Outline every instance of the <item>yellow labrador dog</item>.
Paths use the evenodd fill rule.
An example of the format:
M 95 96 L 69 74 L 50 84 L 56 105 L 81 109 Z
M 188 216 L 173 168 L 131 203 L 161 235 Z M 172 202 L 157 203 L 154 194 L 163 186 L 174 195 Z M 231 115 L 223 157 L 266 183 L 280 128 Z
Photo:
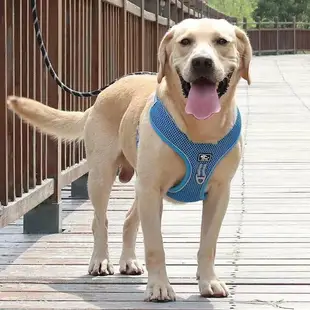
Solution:
M 227 287 L 217 276 L 214 269 L 214 262 L 218 235 L 229 201 L 230 185 L 240 161 L 242 150 L 240 115 L 235 102 L 236 87 L 241 77 L 250 83 L 249 68 L 252 55 L 252 49 L 248 38 L 242 30 L 226 21 L 205 18 L 201 19 L 187 19 L 172 27 L 165 35 L 161 42 L 158 54 L 160 66 L 157 77 L 150 74 L 125 76 L 106 88 L 98 97 L 94 105 L 85 112 L 69 112 L 56 110 L 31 99 L 16 97 L 8 97 L 8 106 L 22 118 L 46 133 L 66 140 L 85 139 L 89 172 L 89 195 L 95 210 L 93 222 L 94 248 L 89 267 L 90 275 L 104 275 L 113 274 L 113 266 L 109 260 L 108 241 L 108 224 L 106 213 L 110 191 L 118 170 L 120 181 L 128 182 L 136 171 L 136 198 L 126 217 L 123 232 L 123 248 L 120 260 L 120 272 L 124 274 L 140 274 L 144 271 L 135 256 L 135 243 L 140 219 L 144 237 L 146 266 L 148 273 L 148 280 L 145 301 L 166 301 L 175 300 L 175 295 L 167 276 L 161 228 L 161 218 L 164 198 L 179 202 L 203 201 L 203 212 L 197 274 L 201 296 L 225 297 L 229 293 Z

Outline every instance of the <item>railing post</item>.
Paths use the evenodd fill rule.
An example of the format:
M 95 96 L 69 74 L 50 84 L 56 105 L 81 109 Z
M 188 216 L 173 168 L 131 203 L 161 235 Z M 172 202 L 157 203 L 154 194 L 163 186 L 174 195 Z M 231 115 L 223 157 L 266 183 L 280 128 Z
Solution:
M 201 0 L 200 3 L 200 18 L 203 18 L 203 6 L 204 2 Z
M 0 205 L 7 205 L 8 203 L 8 165 L 7 146 L 8 148 L 7 140 L 7 136 L 8 132 L 7 127 L 7 107 L 5 103 L 7 98 L 7 75 L 6 71 L 7 67 L 7 58 L 6 54 L 7 46 L 7 6 L 7 0 L 2 0 L 0 6 L 0 61 L 1 75 L 0 98 L 2 103 L 0 113 L 0 132 L 1 136 L 0 149 L 0 180 L 1 184 L 0 193 Z
M 89 199 L 87 184 L 88 180 L 88 173 L 84 175 L 72 182 L 71 187 L 71 196 L 75 198 L 84 199 Z
M 248 27 L 247 18 L 245 17 L 243 17 L 243 28 L 246 33 L 248 29 Z
M 191 15 L 192 5 L 192 0 L 187 0 L 188 4 L 187 2 L 188 10 L 188 18 L 194 18 L 195 16 L 195 11 L 193 8 L 193 15 Z
M 192 0 L 190 0 L 190 7 L 193 11 L 193 17 L 196 18 L 197 9 L 196 2 L 198 1 L 194 1 L 194 4 Z
M 104 44 L 102 38 L 102 0 L 98 0 L 94 2 L 91 8 L 91 40 L 92 44 L 91 55 L 91 85 L 92 89 L 95 89 L 101 87 L 103 83 L 102 82 L 102 44 Z
M 168 5 L 167 10 L 167 28 L 169 29 L 171 25 L 171 0 L 168 0 L 168 4 L 166 5 Z
M 203 10 L 202 8 L 203 12 L 203 18 L 206 18 L 208 15 L 208 8 L 207 4 L 203 2 Z
M 178 10 L 177 1 L 175 1 L 175 3 L 173 5 L 173 20 L 176 24 L 177 23 L 178 17 Z
M 279 52 L 279 21 L 278 17 L 275 17 L 275 21 L 276 35 L 276 53 L 278 56 Z
M 145 0 L 141 0 L 140 8 L 141 12 L 140 29 L 140 36 L 141 40 L 140 45 L 141 62 L 140 66 L 142 71 L 144 70 L 145 62 L 145 20 L 144 16 Z
M 62 222 L 61 213 L 62 209 L 60 201 L 61 201 L 61 188 L 60 184 L 61 172 L 61 143 L 59 139 L 55 141 L 48 139 L 48 147 L 47 168 L 48 178 L 54 178 L 54 194 L 48 199 L 24 215 L 24 226 L 23 224 L 24 233 L 40 234 L 45 233 L 58 233 L 62 231 Z M 61 69 L 62 65 L 61 60 L 62 48 L 61 44 L 62 40 L 62 19 L 61 14 L 63 14 L 62 9 L 62 0 L 50 1 L 48 12 L 48 29 L 53 29 L 51 30 L 47 39 L 47 46 L 50 58 L 53 59 L 56 69 L 61 80 Z M 47 97 L 51 107 L 58 109 L 61 107 L 61 90 L 57 85 L 50 75 L 48 78 L 48 93 Z M 39 48 L 36 44 L 35 48 Z
M 297 42 L 296 29 L 297 27 L 296 22 L 296 18 L 294 15 L 293 20 L 293 34 L 294 54 L 298 53 L 297 52 Z
M 120 48 L 120 75 L 126 75 L 127 73 L 127 0 L 123 0 L 123 5 L 120 22 L 121 23 L 120 28 L 120 46 L 124 48 Z M 103 0 L 97 0 L 101 2 Z M 102 39 L 103 44 L 105 44 L 105 41 L 104 43 Z
M 181 0 L 181 21 L 184 20 L 184 0 Z M 178 20 L 177 20 L 176 23 L 180 21 Z
M 259 44 L 258 54 L 260 57 L 261 53 L 262 46 L 261 42 L 262 44 L 261 35 L 261 19 L 262 18 L 258 17 L 257 22 L 258 22 L 257 27 L 258 25 L 258 33 L 259 39 L 258 46 Z
M 98 86 L 96 87 L 100 87 L 103 85 L 102 76 L 102 56 L 103 44 L 105 44 L 103 41 L 103 33 L 102 29 L 103 25 L 103 17 L 102 19 L 103 13 L 102 2 L 101 0 L 97 0 L 97 5 L 96 5 L 92 7 L 93 11 L 93 16 L 97 16 L 96 22 L 94 26 L 96 27 L 98 35 L 98 48 L 97 53 L 98 53 L 97 57 L 98 67 Z M 93 34 L 93 38 L 95 41 L 95 37 Z M 98 11 L 95 10 L 98 9 Z
M 159 19 L 160 11 L 159 6 L 160 8 L 159 1 L 161 0 L 155 0 L 156 2 L 155 10 L 156 20 L 156 46 L 160 45 L 159 44 Z

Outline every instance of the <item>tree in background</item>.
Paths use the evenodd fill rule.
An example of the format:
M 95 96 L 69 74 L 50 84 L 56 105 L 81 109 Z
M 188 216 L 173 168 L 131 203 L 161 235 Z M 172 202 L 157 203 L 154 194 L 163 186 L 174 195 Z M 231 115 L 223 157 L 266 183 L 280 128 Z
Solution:
M 264 21 L 273 21 L 277 16 L 281 22 L 291 22 L 295 15 L 297 21 L 302 22 L 310 22 L 310 0 L 208 0 L 207 3 L 212 7 L 225 14 L 233 17 L 237 17 L 240 22 L 244 16 L 247 18 L 249 22 L 255 20 L 259 17 Z
M 274 20 L 275 17 L 278 17 L 281 22 L 288 22 L 292 21 L 293 17 L 295 16 L 297 21 L 302 22 L 309 21 L 310 17 L 310 0 L 258 0 L 257 7 L 254 11 L 253 14 L 254 19 L 257 19 L 259 17 L 264 21 Z
M 243 17 L 246 17 L 250 22 L 252 19 L 252 15 L 257 6 L 257 1 L 259 0 L 207 0 L 209 1 L 205 1 L 209 4 L 209 6 L 214 8 L 221 12 L 225 13 L 225 14 L 233 17 L 237 17 L 239 21 L 242 21 Z M 274 0 L 277 1 L 284 1 L 282 0 Z

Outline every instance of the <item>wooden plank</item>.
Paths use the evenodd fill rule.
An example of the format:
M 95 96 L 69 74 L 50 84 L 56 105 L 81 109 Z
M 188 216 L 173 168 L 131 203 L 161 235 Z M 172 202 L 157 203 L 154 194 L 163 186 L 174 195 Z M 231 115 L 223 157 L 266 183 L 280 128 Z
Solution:
M 126 302 L 141 302 L 143 299 L 144 287 L 136 288 L 135 292 L 111 292 L 107 294 L 103 294 L 100 292 L 83 292 L 72 294 L 73 293 L 55 292 L 29 292 L 29 294 L 25 294 L 24 292 L 0 292 L 0 302 L 9 301 L 32 301 L 43 300 L 47 302 L 80 301 L 92 302 L 100 300 L 102 302 L 115 302 L 117 299 L 117 303 Z M 177 294 L 177 300 L 185 302 L 198 302 L 202 300 L 198 293 L 198 287 L 196 287 L 196 291 L 187 293 L 182 292 Z M 219 304 L 229 304 L 229 299 L 224 300 L 222 299 L 214 299 L 213 303 L 214 305 Z M 304 296 L 301 301 L 308 301 L 310 297 Z
M 53 285 L 53 283 L 62 284 L 74 283 L 75 284 L 82 283 L 90 285 L 95 284 L 103 284 L 108 285 L 113 284 L 136 285 L 147 285 L 147 278 L 144 276 L 127 276 L 117 275 L 109 277 L 89 277 L 85 271 L 84 276 L 73 277 L 75 276 L 59 277 L 51 277 L 47 276 L 35 277 L 20 276 L 0 278 L 0 283 L 45 283 L 49 285 Z M 310 278 L 289 278 L 279 277 L 275 278 L 241 277 L 229 276 L 231 277 L 221 277 L 222 281 L 225 281 L 227 285 L 259 285 L 263 286 L 268 285 L 276 286 L 295 285 L 299 285 L 310 286 Z M 169 276 L 171 285 L 197 285 L 196 277 L 191 277 Z
M 55 243 L 67 241 L 69 243 L 92 243 L 93 237 L 91 233 L 81 234 L 74 234 L 66 233 L 54 235 L 28 235 L 4 233 L 7 229 L 7 227 L 0 235 L 0 247 L 11 247 L 15 244 L 25 244 L 32 245 L 36 243 L 46 243 L 46 246 L 51 246 Z M 283 246 L 283 248 L 309 248 L 310 237 L 290 238 L 281 238 L 281 236 L 275 238 L 254 236 L 250 238 L 240 237 L 238 242 L 239 246 L 250 247 L 271 248 L 269 247 L 277 248 Z M 186 234 L 179 234 L 175 235 L 169 235 L 165 237 L 165 244 L 174 243 L 198 243 L 199 239 L 195 236 L 191 236 Z M 219 238 L 218 247 L 234 246 L 237 237 L 231 236 Z M 121 232 L 119 234 L 111 235 L 108 241 L 112 244 L 122 242 L 122 236 Z M 138 236 L 137 243 L 142 245 L 143 241 L 141 232 Z
M 4 268 L 9 265 L 59 265 L 63 266 L 68 265 L 83 265 L 86 271 L 89 261 L 89 257 L 92 252 L 87 252 L 88 256 L 74 256 L 69 257 L 63 256 L 52 256 L 49 258 L 44 257 L 39 259 L 33 256 L 26 256 L 22 255 L 18 257 L 11 255 L 4 256 L 4 255 L 0 257 L 0 268 Z M 171 258 L 168 256 L 166 260 L 166 265 L 168 266 L 172 265 L 173 266 L 181 264 L 184 265 L 197 266 L 197 261 L 194 257 L 185 259 Z M 228 254 L 226 258 L 222 257 L 216 259 L 216 266 L 231 266 L 234 261 L 231 255 L 229 257 Z M 120 253 L 117 254 L 113 253 L 110 257 L 111 261 L 115 263 L 119 262 Z M 310 266 L 309 262 L 305 264 L 305 260 L 301 260 L 298 264 L 301 265 Z M 138 256 L 141 258 L 140 263 L 144 264 L 143 254 L 142 253 Z M 251 265 L 258 265 L 259 261 L 255 260 Z M 268 260 L 264 265 L 270 265 Z M 276 265 L 278 261 L 274 261 L 276 262 L 272 265 Z M 235 264 L 239 266 L 243 264 Z M 263 266 L 263 263 L 259 264 Z M 284 262 L 283 264 L 288 265 Z
M 296 266 L 270 266 L 266 265 L 262 266 L 258 266 L 254 265 L 250 266 L 238 266 L 238 270 L 234 272 L 234 265 L 227 266 L 223 265 L 217 267 L 217 272 L 220 277 L 242 279 L 247 279 L 272 280 L 281 282 L 282 279 L 296 282 L 297 284 L 302 278 L 309 283 L 310 279 L 310 275 L 309 266 L 298 265 Z M 87 275 L 87 268 L 83 265 L 69 265 L 64 268 L 63 269 L 61 264 L 57 265 L 31 265 L 27 264 L 23 265 L 18 265 L 6 266 L 5 270 L 1 270 L 0 279 L 24 279 L 22 278 L 42 279 L 50 277 L 51 279 L 66 278 L 70 279 L 81 276 L 82 277 Z M 185 265 L 179 264 L 177 265 L 171 265 L 167 266 L 167 271 L 170 277 L 177 278 L 187 278 L 195 280 L 197 265 Z M 144 279 L 148 274 L 146 273 L 136 279 Z M 117 277 L 126 278 L 126 276 L 117 275 Z M 118 269 L 118 264 L 114 264 L 117 271 Z
M 0 292 L 0 302 L 13 301 L 34 301 L 43 300 L 46 302 L 52 302 L 54 303 L 70 301 L 77 301 L 94 302 L 98 301 L 102 302 L 127 303 L 125 302 L 134 303 L 142 303 L 144 291 L 143 292 L 143 287 L 132 292 L 110 292 L 106 294 L 102 294 L 102 292 L 63 292 L 14 292 L 8 291 L 4 292 Z M 228 305 L 233 302 L 237 304 L 242 303 L 251 303 L 258 306 L 260 304 L 259 300 L 266 304 L 277 301 L 284 300 L 283 307 L 286 303 L 293 302 L 298 304 L 301 303 L 306 303 L 310 305 L 310 294 L 287 294 L 284 295 L 280 293 L 266 294 L 257 293 L 247 294 L 237 294 L 233 301 L 232 298 L 224 299 L 212 299 L 212 305 L 216 307 L 219 305 Z M 192 303 L 197 302 L 202 307 L 203 299 L 199 296 L 198 287 L 196 287 L 196 291 L 177 293 L 177 301 L 182 301 L 185 306 L 188 302 Z
M 113 310 L 131 310 L 159 309 L 163 310 L 178 309 L 185 309 L 198 310 L 202 309 L 209 310 L 229 310 L 229 303 L 224 301 L 221 302 L 221 304 L 215 307 L 206 298 L 203 303 L 199 302 L 188 302 L 184 303 L 182 302 L 159 304 L 153 303 L 145 304 L 145 302 L 128 302 L 124 303 L 114 302 L 106 302 L 94 301 L 90 303 L 83 301 L 76 301 L 56 302 L 50 303 L 43 301 L 29 301 L 25 302 L 13 301 L 6 301 L 2 302 L 2 306 L 6 309 L 29 309 L 33 310 L 42 309 L 51 309 L 51 307 L 58 310 L 63 309 L 63 310 L 72 309 L 76 310 L 81 309 L 85 309 L 90 310 L 90 309 Z M 303 310 L 307 308 L 301 309 Z
M 123 284 L 114 284 L 112 283 L 108 285 L 95 283 L 93 285 L 81 283 L 54 283 L 50 285 L 46 283 L 11 283 L 0 283 L 1 292 L 48 292 L 77 293 L 100 293 L 104 294 L 121 292 L 128 293 L 134 293 L 138 290 L 144 290 L 144 285 L 134 287 L 134 286 Z M 284 295 L 296 295 L 297 298 L 299 294 L 307 294 L 309 299 L 310 295 L 310 286 L 302 285 L 284 285 L 280 286 L 266 285 L 230 285 L 229 288 L 234 290 L 234 295 L 243 295 L 262 294 L 271 295 L 280 293 Z M 177 294 L 184 293 L 190 293 L 197 294 L 198 290 L 197 285 L 179 284 L 175 284 L 174 289 Z

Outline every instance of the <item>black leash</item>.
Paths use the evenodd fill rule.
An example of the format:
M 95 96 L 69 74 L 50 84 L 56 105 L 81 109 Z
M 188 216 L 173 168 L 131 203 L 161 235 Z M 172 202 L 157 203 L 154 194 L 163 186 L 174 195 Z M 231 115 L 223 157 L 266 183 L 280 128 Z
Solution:
M 48 54 L 44 44 L 40 27 L 37 10 L 36 4 L 36 0 L 31 0 L 31 6 L 33 21 L 33 23 L 38 44 L 42 54 L 44 62 L 48 70 L 52 77 L 56 82 L 58 86 L 64 90 L 72 95 L 80 97 L 87 97 L 96 96 L 102 91 L 115 82 L 116 80 L 105 86 L 99 89 L 94 90 L 86 92 L 77 91 L 67 86 L 60 80 L 55 71 L 48 56 Z M 142 71 L 140 72 L 134 72 L 127 75 L 145 75 L 143 74 L 153 75 L 158 74 L 155 72 Z

